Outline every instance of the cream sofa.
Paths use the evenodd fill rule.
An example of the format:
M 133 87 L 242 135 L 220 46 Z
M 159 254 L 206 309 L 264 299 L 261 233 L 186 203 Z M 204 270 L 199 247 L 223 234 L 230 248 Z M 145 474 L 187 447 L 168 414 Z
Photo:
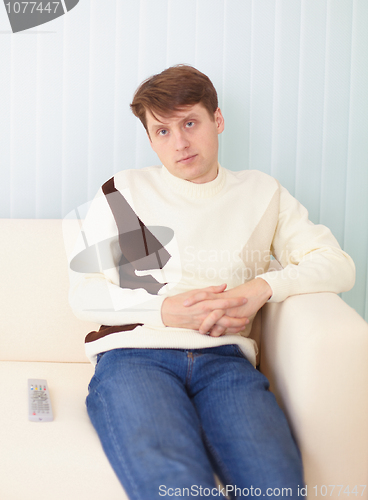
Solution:
M 67 300 L 68 283 L 67 266 L 60 220 L 0 220 L 1 242 L 1 287 L 0 378 L 2 402 L 0 416 L 0 500 L 77 500 L 122 499 L 126 498 L 103 452 L 96 434 L 88 419 L 84 403 L 93 368 L 84 355 L 84 335 L 98 325 L 78 321 L 70 311 Z M 368 486 L 363 492 L 363 486 L 368 484 L 368 324 L 336 295 L 327 293 L 291 297 L 282 304 L 269 304 L 262 309 L 261 369 L 269 378 L 279 402 L 284 408 L 302 452 L 309 498 L 348 498 L 346 487 L 351 491 L 357 485 L 353 498 L 368 498 Z M 44 378 L 48 380 L 55 419 L 50 423 L 30 423 L 27 417 L 27 378 Z

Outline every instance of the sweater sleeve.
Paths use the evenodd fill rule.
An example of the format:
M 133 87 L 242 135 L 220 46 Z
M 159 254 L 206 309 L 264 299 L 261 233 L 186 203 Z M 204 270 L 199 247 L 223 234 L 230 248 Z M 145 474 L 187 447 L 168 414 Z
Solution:
M 268 302 L 280 302 L 293 295 L 318 292 L 332 292 L 339 293 L 349 290 L 355 283 L 355 266 L 350 256 L 341 249 L 337 241 L 328 228 L 322 225 L 315 225 L 309 220 L 306 208 L 302 205 L 284 188 L 280 186 L 280 204 L 278 221 L 272 243 L 271 250 L 272 254 L 281 265 L 283 269 L 276 271 L 271 271 L 258 275 L 257 278 L 263 278 L 270 286 L 274 293 Z
M 121 253 L 119 246 L 119 236 L 115 220 L 101 188 L 92 202 L 75 243 L 72 253 L 68 256 L 70 285 L 69 294 L 69 303 L 75 315 L 80 319 L 110 326 L 134 324 L 139 323 L 159 327 L 164 326 L 161 316 L 161 306 L 165 296 L 160 289 L 157 295 L 149 293 L 144 287 L 132 289 L 128 288 L 122 288 L 119 283 L 119 260 Z M 136 276 L 144 276 L 153 275 L 159 283 L 164 283 L 161 268 L 153 271 L 136 271 Z

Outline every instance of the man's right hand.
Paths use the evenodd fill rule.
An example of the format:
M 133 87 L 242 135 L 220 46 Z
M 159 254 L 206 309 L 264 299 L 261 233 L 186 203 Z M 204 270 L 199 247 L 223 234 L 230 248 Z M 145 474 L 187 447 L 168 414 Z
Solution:
M 245 297 L 223 298 L 218 297 L 226 288 L 226 284 L 216 286 L 211 286 L 206 288 L 193 290 L 172 296 L 165 299 L 162 305 L 161 312 L 162 320 L 165 326 L 198 330 L 204 320 L 209 317 L 213 319 L 213 322 L 225 328 L 225 333 L 237 333 L 244 329 L 245 325 L 249 323 L 248 318 L 241 318 L 231 317 L 226 315 L 226 310 L 244 305 L 247 301 Z M 194 294 L 198 297 L 200 292 L 200 300 L 191 306 L 184 306 L 185 301 L 191 299 Z

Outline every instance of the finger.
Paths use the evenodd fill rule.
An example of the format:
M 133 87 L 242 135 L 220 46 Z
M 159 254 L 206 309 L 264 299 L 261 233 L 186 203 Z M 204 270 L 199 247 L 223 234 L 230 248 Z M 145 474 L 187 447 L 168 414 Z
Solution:
M 203 291 L 201 291 L 197 293 L 186 299 L 183 303 L 184 306 L 191 306 L 195 304 L 209 299 L 210 297 L 207 292 Z
M 243 312 L 240 308 L 245 305 L 248 301 L 248 299 L 244 297 L 237 297 L 235 298 L 220 299 L 214 298 L 207 298 L 202 300 L 197 306 L 203 314 L 208 314 L 215 310 L 223 309 L 225 313 L 229 312 L 228 316 L 239 317 L 244 316 Z
M 238 297 L 234 298 L 222 299 L 212 298 L 202 294 L 206 292 L 200 292 L 197 296 L 182 303 L 185 306 L 192 306 L 198 303 L 201 311 L 204 313 L 210 313 L 211 311 L 220 309 L 227 310 L 231 316 L 241 316 L 243 311 L 239 310 L 239 312 L 236 308 L 243 306 L 247 303 L 248 299 L 244 297 Z
M 212 328 L 221 318 L 224 314 L 224 310 L 214 310 L 208 315 L 206 317 L 202 323 L 199 328 L 199 333 L 204 334 L 208 333 Z M 222 326 L 224 325 L 219 325 Z
M 242 331 L 244 331 L 245 327 L 246 326 L 243 326 L 239 327 L 235 327 L 237 328 L 230 327 L 232 328 L 227 328 L 225 332 L 227 333 L 225 334 L 236 334 Z
M 231 328 L 238 328 L 243 329 L 248 323 L 249 325 L 249 318 L 245 317 L 237 318 L 231 317 L 224 314 L 217 322 L 217 324 L 221 326 L 226 328 L 227 330 Z
M 244 305 L 248 302 L 248 299 L 244 297 L 233 297 L 235 298 L 219 299 L 212 299 L 210 304 L 209 305 L 214 307 L 217 309 L 225 309 L 223 310 L 230 309 L 240 307 Z
M 226 328 L 221 326 L 217 324 L 211 329 L 209 335 L 214 337 L 218 337 L 224 334 Z
M 216 286 L 212 286 L 201 289 L 190 297 L 186 299 L 183 303 L 184 306 L 190 306 L 201 301 L 206 300 L 212 298 L 212 294 L 216 294 L 221 293 L 226 289 L 227 285 L 225 282 L 224 284 Z
M 224 334 L 224 333 L 229 334 L 236 334 L 244 330 L 247 324 L 249 324 L 249 318 L 239 318 L 239 321 L 237 321 L 238 325 L 234 327 L 234 318 L 230 318 L 224 315 L 214 327 L 210 330 L 210 335 L 215 336 L 220 336 Z M 231 322 L 233 326 L 228 326 L 226 327 L 220 324 L 223 323 L 229 325 Z
M 230 334 L 235 334 L 240 332 L 244 330 L 247 324 L 249 324 L 249 318 L 231 318 L 224 315 L 212 328 L 210 331 L 210 336 L 220 336 L 225 333 Z
M 218 285 L 210 286 L 203 289 L 204 290 L 214 293 L 220 293 L 224 291 L 226 289 L 227 285 L 228 284 L 224 283 L 220 285 Z

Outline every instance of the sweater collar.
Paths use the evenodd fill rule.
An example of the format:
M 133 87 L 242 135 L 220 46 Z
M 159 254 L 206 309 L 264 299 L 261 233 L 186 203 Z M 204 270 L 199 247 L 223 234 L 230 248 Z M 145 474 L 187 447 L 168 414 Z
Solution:
M 169 187 L 174 190 L 189 198 L 207 198 L 212 197 L 218 193 L 221 190 L 225 183 L 225 169 L 218 163 L 218 173 L 215 179 L 209 182 L 199 184 L 182 179 L 171 174 L 166 167 L 162 164 L 162 176 L 164 180 Z

